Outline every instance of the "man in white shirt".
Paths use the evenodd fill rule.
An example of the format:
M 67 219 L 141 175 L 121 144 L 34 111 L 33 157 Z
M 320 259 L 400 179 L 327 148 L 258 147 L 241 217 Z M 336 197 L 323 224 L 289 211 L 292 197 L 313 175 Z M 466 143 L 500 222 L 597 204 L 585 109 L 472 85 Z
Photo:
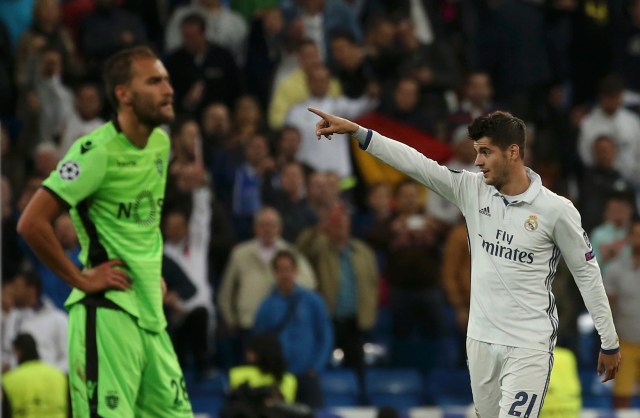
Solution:
M 538 417 L 547 391 L 558 327 L 557 312 L 551 286 L 560 253 L 568 265 L 601 337 L 601 348 L 597 368 L 603 382 L 615 378 L 620 361 L 619 344 L 598 265 L 590 243 L 580 224 L 579 214 L 570 202 L 542 186 L 540 176 L 524 165 L 526 128 L 522 121 L 505 112 L 496 112 L 476 119 L 469 127 L 469 137 L 473 140 L 477 155 L 475 163 L 480 169 L 480 173 L 448 169 L 425 157 L 410 147 L 359 126 L 353 122 L 313 109 L 308 109 L 322 118 L 316 125 L 316 135 L 329 137 L 337 133 L 350 134 L 360 142 L 361 148 L 420 182 L 458 206 L 466 218 L 472 264 L 470 317 L 467 333 L 467 353 L 473 394 L 477 415 L 483 418 L 507 418 L 513 416 Z
M 22 333 L 31 334 L 35 339 L 40 352 L 42 361 L 54 366 L 64 372 L 68 372 L 67 339 L 67 314 L 53 305 L 48 299 L 43 298 L 41 293 L 42 285 L 40 277 L 31 272 L 26 272 L 15 277 L 12 282 L 12 290 L 15 306 L 9 312 L 4 324 L 5 328 L 3 334 L 2 348 L 3 354 L 3 369 L 17 367 L 17 360 L 14 355 L 12 345 L 15 338 Z

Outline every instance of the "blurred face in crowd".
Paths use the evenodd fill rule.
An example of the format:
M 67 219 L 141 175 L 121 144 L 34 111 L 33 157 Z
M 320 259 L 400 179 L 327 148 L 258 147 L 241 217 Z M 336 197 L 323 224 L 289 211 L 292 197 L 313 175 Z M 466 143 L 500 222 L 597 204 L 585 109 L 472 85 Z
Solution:
M 197 54 L 201 53 L 205 51 L 207 46 L 207 41 L 205 33 L 199 25 L 194 23 L 183 23 L 181 27 L 182 36 L 183 42 L 183 46 L 185 50 L 192 54 Z
M 605 114 L 610 115 L 610 116 L 614 114 L 622 107 L 623 103 L 623 92 L 621 91 L 618 93 L 609 94 L 600 96 L 599 104 Z
M 332 54 L 335 60 L 342 69 L 355 70 L 361 61 L 361 54 L 358 53 L 359 49 L 358 45 L 354 44 L 348 39 L 341 37 L 337 37 L 331 41 Z
M 12 282 L 6 282 L 2 284 L 1 299 L 2 311 L 5 315 L 12 309 L 14 305 L 13 290 L 13 286 Z
M 313 70 L 312 70 L 308 77 L 309 90 L 312 96 L 322 98 L 326 96 L 329 92 L 330 80 L 330 74 L 328 70 L 324 67 L 319 67 Z
M 3 221 L 9 218 L 12 214 L 12 201 L 13 197 L 12 192 L 11 185 L 7 177 L 2 176 L 0 185 L 1 189 L 2 219 Z
M 229 133 L 231 124 L 230 119 L 229 110 L 226 105 L 219 103 L 215 103 L 206 107 L 203 113 L 203 131 L 206 136 L 225 135 Z
M 249 140 L 245 146 L 245 159 L 249 164 L 254 166 L 258 164 L 262 161 L 269 156 L 269 152 L 268 145 L 266 137 L 259 135 L 255 135 Z
M 317 172 L 313 172 L 309 177 L 307 187 L 307 196 L 310 201 L 315 202 L 322 202 L 326 200 L 329 194 L 329 186 L 327 177 L 325 173 Z
M 76 247 L 78 243 L 77 235 L 71 219 L 69 215 L 64 214 L 59 216 L 55 222 L 54 226 L 54 230 L 57 238 L 61 243 L 64 249 L 72 249 Z
M 322 63 L 318 48 L 314 43 L 306 43 L 301 46 L 298 52 L 298 62 L 300 66 L 305 72 L 309 72 L 316 67 L 323 64 Z
M 328 213 L 326 224 L 326 231 L 327 235 L 332 242 L 339 245 L 345 244 L 349 239 L 351 228 L 351 220 L 346 210 L 338 204 Z
M 57 164 L 59 160 L 59 154 L 57 149 L 52 145 L 44 145 L 37 148 L 34 158 L 35 172 L 43 176 L 48 176 L 52 171 L 56 169 Z
M 493 93 L 490 79 L 487 73 L 475 73 L 470 75 L 467 81 L 465 92 L 467 98 L 475 107 L 482 107 L 488 104 L 491 100 Z
M 419 97 L 419 86 L 416 80 L 410 79 L 402 79 L 395 88 L 394 99 L 397 110 L 404 112 L 410 112 L 416 109 Z
M 95 86 L 89 85 L 85 85 L 77 91 L 75 99 L 75 107 L 82 120 L 89 121 L 98 117 L 102 109 L 102 100 L 99 91 Z
M 286 164 L 282 169 L 281 174 L 281 183 L 283 191 L 289 195 L 290 197 L 297 198 L 301 196 L 304 188 L 304 173 L 300 164 L 294 162 Z
M 279 214 L 273 209 L 269 208 L 260 211 L 256 216 L 254 224 L 254 232 L 258 240 L 263 246 L 272 246 L 281 233 L 281 222 Z
M 37 293 L 36 289 L 28 285 L 26 279 L 21 275 L 17 275 L 12 282 L 12 289 L 13 299 L 14 305 L 18 308 L 23 308 L 31 306 L 37 301 Z
M 453 148 L 456 158 L 461 162 L 465 164 L 473 164 L 476 157 L 476 152 L 473 145 L 473 141 L 468 139 L 464 139 L 458 141 L 453 144 Z
M 42 77 L 48 79 L 61 74 L 62 72 L 62 57 L 60 52 L 52 50 L 47 50 L 42 53 L 41 57 L 40 68 L 40 73 Z
M 606 168 L 613 168 L 615 161 L 617 157 L 617 147 L 615 143 L 612 138 L 604 136 L 597 138 L 593 145 L 593 152 L 594 162 L 597 167 Z
M 290 160 L 295 159 L 301 144 L 300 132 L 294 128 L 285 128 L 282 132 L 280 136 L 279 147 L 279 152 L 282 157 L 286 160 Z
M 368 205 L 374 213 L 387 214 L 391 209 L 392 197 L 392 193 L 391 186 L 386 183 L 381 183 L 374 186 L 370 191 L 368 198 Z
M 604 218 L 606 222 L 610 222 L 617 227 L 623 227 L 628 224 L 632 217 L 633 213 L 633 208 L 631 204 L 627 200 L 623 199 L 610 199 L 607 203 L 605 209 Z
M 34 7 L 34 17 L 39 29 L 40 29 L 46 33 L 51 33 L 58 27 L 60 20 L 60 9 L 57 0 L 38 0 Z
M 174 150 L 176 158 L 182 161 L 194 161 L 196 157 L 196 149 L 199 144 L 200 136 L 201 138 L 199 125 L 195 121 L 189 120 L 182 125 L 174 140 Z
M 640 222 L 636 221 L 631 225 L 628 240 L 630 246 L 634 254 L 640 254 Z
M 241 124 L 251 124 L 255 125 L 259 123 L 262 119 L 261 111 L 260 110 L 259 105 L 255 98 L 251 96 L 242 96 L 236 101 L 235 112 L 235 119 L 236 123 Z
M 404 183 L 398 189 L 396 195 L 396 201 L 397 211 L 401 214 L 409 215 L 411 214 L 415 214 L 421 211 L 420 188 L 416 183 Z
M 179 212 L 171 212 L 165 216 L 164 226 L 165 240 L 172 244 L 178 244 L 187 238 L 188 232 L 188 223 L 185 215 Z
M 126 84 L 116 86 L 115 91 L 121 106 L 130 106 L 135 115 L 141 123 L 150 127 L 155 127 L 173 121 L 175 117 L 173 105 L 173 89 L 170 83 L 168 72 L 160 60 L 153 58 L 134 58 L 131 65 L 131 80 Z
M 327 198 L 332 202 L 338 200 L 342 192 L 341 187 L 341 180 L 338 174 L 334 172 L 330 171 L 325 173 L 326 178 L 327 182 L 327 190 L 328 194 Z
M 273 37 L 280 33 L 284 27 L 284 21 L 282 11 L 278 8 L 270 8 L 266 10 L 265 9 L 262 19 L 264 30 L 266 34 Z
M 396 34 L 396 28 L 394 24 L 390 21 L 385 19 L 381 19 L 372 30 L 368 38 L 371 43 L 378 47 L 387 48 L 393 47 L 394 42 Z
M 273 269 L 278 289 L 282 294 L 287 295 L 291 293 L 294 289 L 297 272 L 296 266 L 293 260 L 286 256 L 280 256 L 275 259 Z

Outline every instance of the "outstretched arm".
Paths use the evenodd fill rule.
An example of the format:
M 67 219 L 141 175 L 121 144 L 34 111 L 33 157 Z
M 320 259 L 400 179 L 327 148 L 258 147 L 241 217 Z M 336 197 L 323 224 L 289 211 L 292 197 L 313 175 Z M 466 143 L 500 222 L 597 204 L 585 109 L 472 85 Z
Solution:
M 321 120 L 316 123 L 316 134 L 319 141 L 321 136 L 325 136 L 328 139 L 332 139 L 331 135 L 335 133 L 340 134 L 346 134 L 353 135 L 358 131 L 359 125 L 347 119 L 326 113 L 320 110 L 313 108 L 308 108 L 308 110 L 322 118 Z

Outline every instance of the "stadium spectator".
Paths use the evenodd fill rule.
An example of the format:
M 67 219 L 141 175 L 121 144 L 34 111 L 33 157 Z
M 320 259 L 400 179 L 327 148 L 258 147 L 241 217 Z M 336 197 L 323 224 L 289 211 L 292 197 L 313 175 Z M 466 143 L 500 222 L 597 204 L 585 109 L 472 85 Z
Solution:
M 288 403 L 294 402 L 297 389 L 297 381 L 294 375 L 287 371 L 287 366 L 280 342 L 275 334 L 254 335 L 249 339 L 245 351 L 246 365 L 233 367 L 229 372 L 230 388 L 234 390 L 239 388 L 245 383 L 251 388 L 265 388 L 275 386 L 275 392 L 269 395 L 270 400 L 284 399 Z M 248 405 L 246 398 L 242 409 L 247 410 Z M 239 416 L 232 413 L 229 417 Z M 223 412 L 222 417 L 227 416 Z
M 543 407 L 540 413 L 540 418 L 580 418 L 582 409 L 581 386 L 578 371 L 577 362 L 575 354 L 567 348 L 557 346 L 554 350 L 554 363 Z
M 254 96 L 248 95 L 242 95 L 236 101 L 233 109 L 232 126 L 232 136 L 233 141 L 238 141 L 242 143 L 257 134 L 265 134 L 267 131 L 263 113 L 257 100 Z
M 47 142 L 42 142 L 36 147 L 34 153 L 34 161 L 33 174 L 37 176 L 45 178 L 53 171 L 55 171 L 57 165 L 60 159 L 60 154 L 57 147 L 53 143 Z
M 3 338 L 3 369 L 7 367 L 13 368 L 17 365 L 16 360 L 12 353 L 12 343 L 17 336 L 22 333 L 28 333 L 35 337 L 41 353 L 42 360 L 52 366 L 64 372 L 69 370 L 67 351 L 67 314 L 54 306 L 51 302 L 42 296 L 42 279 L 33 272 L 20 273 L 13 278 L 12 291 L 14 306 L 7 317 L 5 330 Z
M 280 190 L 275 190 L 268 196 L 263 195 L 265 204 L 271 206 L 279 212 L 281 216 L 283 225 L 283 238 L 290 242 L 295 242 L 300 233 L 306 228 L 315 225 L 317 221 L 316 215 L 310 206 L 306 197 L 304 171 L 302 165 L 294 161 L 285 164 L 281 169 L 279 174 L 280 184 Z
M 297 61 L 298 67 L 279 81 L 275 81 L 273 88 L 273 94 L 268 109 L 268 120 L 270 128 L 274 130 L 281 129 L 290 110 L 295 104 L 307 100 L 311 95 L 309 78 L 313 70 L 322 65 L 322 60 L 319 52 L 319 48 L 313 40 L 306 39 L 301 41 L 297 48 Z M 330 81 L 328 94 L 332 97 L 337 97 L 341 95 L 342 91 L 338 80 L 332 77 Z
M 315 118 L 307 112 L 307 107 L 318 107 L 329 109 L 333 112 L 348 117 L 356 118 L 374 108 L 378 103 L 376 92 L 371 92 L 374 96 L 365 95 L 357 99 L 349 99 L 343 96 L 331 97 L 330 88 L 331 79 L 330 74 L 326 67 L 320 66 L 310 71 L 307 75 L 308 86 L 310 94 L 309 99 L 300 102 L 291 107 L 285 119 L 286 125 L 296 127 L 300 131 L 302 139 L 301 146 L 297 156 L 299 161 L 307 164 L 317 171 L 334 171 L 343 179 L 350 177 L 354 174 L 350 156 L 350 149 L 348 141 L 321 142 L 311 140 L 316 134 L 308 128 Z
M 456 109 L 449 115 L 447 138 L 449 142 L 455 138 L 454 134 L 458 132 L 458 128 L 466 128 L 475 118 L 482 116 L 496 110 L 493 101 L 493 88 L 491 79 L 488 73 L 482 72 L 470 72 L 465 79 L 460 94 L 459 102 Z
M 381 106 L 380 112 L 381 114 L 402 124 L 410 126 L 417 130 L 427 134 L 434 135 L 436 131 L 436 121 L 429 117 L 420 106 L 420 87 L 419 83 L 415 78 L 407 76 L 400 78 L 394 86 L 392 96 L 388 101 L 386 105 Z
M 278 335 L 281 343 L 288 370 L 296 375 L 298 383 L 297 401 L 315 408 L 323 407 L 322 392 L 318 375 L 325 369 L 333 349 L 333 332 L 330 319 L 324 302 L 317 294 L 296 284 L 297 272 L 297 260 L 294 254 L 286 250 L 279 250 L 271 262 L 276 280 L 276 284 L 271 294 L 263 300 L 257 312 L 253 331 L 258 334 L 271 333 Z
M 24 142 L 12 140 L 5 124 L 0 125 L 0 153 L 1 157 L 0 166 L 2 175 L 6 177 L 13 189 L 17 191 L 22 189 L 27 171 L 26 162 L 26 154 L 32 151 L 26 148 Z
M 600 82 L 598 103 L 582 121 L 580 127 L 580 134 L 578 144 L 579 154 L 584 164 L 589 167 L 594 166 L 593 151 L 593 144 L 600 135 L 607 135 L 616 141 L 618 152 L 614 166 L 626 179 L 634 184 L 636 188 L 640 187 L 637 161 L 640 154 L 640 117 L 622 106 L 622 96 L 624 89 L 624 83 L 616 76 L 609 76 Z
M 36 341 L 29 333 L 20 333 L 12 342 L 13 353 L 18 363 L 18 367 L 3 375 L 2 380 L 3 389 L 2 416 L 7 417 L 35 417 L 64 418 L 68 417 L 70 412 L 68 402 L 68 382 L 64 373 L 40 360 Z
M 306 177 L 314 171 L 312 167 L 305 163 L 298 161 L 298 154 L 302 144 L 301 133 L 299 129 L 293 126 L 285 125 L 280 132 L 276 141 L 274 158 L 277 167 L 281 168 L 286 164 L 292 162 L 297 162 L 302 165 L 305 176 Z
M 12 2 L 0 2 L 0 18 L 3 22 L 10 36 L 11 49 L 15 49 L 22 34 L 28 30 L 32 22 L 33 16 L 33 6 L 36 0 L 26 0 L 28 1 Z
M 613 192 L 607 197 L 602 222 L 591 231 L 590 237 L 594 253 L 603 272 L 607 270 L 609 263 L 620 254 L 625 251 L 628 229 L 634 216 L 634 204 L 629 193 L 621 192 Z
M 221 102 L 208 104 L 203 111 L 201 124 L 203 143 L 203 154 L 205 165 L 211 174 L 212 171 L 207 161 L 215 157 L 215 155 L 227 142 L 231 133 L 231 121 L 229 107 Z
M 166 58 L 165 63 L 172 78 L 175 91 L 175 99 L 179 111 L 193 112 L 199 117 L 205 106 L 213 102 L 222 102 L 229 106 L 233 106 L 241 92 L 240 72 L 232 55 L 226 48 L 214 44 L 208 41 L 205 35 L 206 29 L 206 20 L 196 12 L 185 16 L 181 21 L 180 28 L 182 35 L 182 44 Z
M 621 347 L 625 357 L 625 367 L 621 370 L 614 383 L 613 394 L 613 405 L 615 409 L 626 409 L 631 407 L 631 397 L 638 392 L 634 389 L 640 381 L 640 323 L 638 319 L 640 315 L 640 307 L 637 302 L 640 295 L 640 285 L 638 278 L 640 263 L 640 222 L 636 219 L 630 225 L 627 237 L 627 244 L 630 250 L 616 257 L 609 265 L 603 277 L 605 288 L 611 304 L 614 321 L 619 332 Z
M 469 317 L 471 298 L 471 257 L 467 241 L 468 231 L 465 223 L 458 223 L 451 228 L 448 233 L 443 250 L 442 261 L 441 274 L 440 274 L 442 287 L 447 297 L 449 303 L 454 309 L 456 323 L 460 336 L 466 336 Z
M 240 334 L 241 339 L 246 337 L 254 325 L 255 315 L 260 303 L 269 293 L 275 282 L 274 276 L 270 264 L 277 251 L 283 249 L 294 251 L 298 260 L 299 270 L 297 281 L 301 286 L 312 289 L 316 287 L 316 277 L 311 267 L 306 259 L 297 253 L 292 245 L 281 238 L 282 225 L 280 215 L 273 208 L 263 207 L 256 215 L 254 221 L 254 238 L 241 243 L 233 249 L 221 283 L 217 300 L 221 316 L 228 328 Z
M 48 47 L 54 48 L 61 52 L 63 74 L 63 78 L 68 81 L 78 79 L 84 71 L 83 65 L 77 53 L 75 44 L 70 34 L 61 22 L 61 12 L 59 2 L 55 0 L 36 0 L 33 7 L 33 19 L 32 26 L 21 37 L 17 47 L 15 67 L 16 75 L 16 83 L 19 90 L 23 91 L 30 83 L 38 67 L 38 58 L 43 48 Z
M 310 174 L 307 179 L 307 187 L 306 187 L 308 203 L 316 215 L 317 219 L 323 219 L 332 208 L 341 201 L 339 193 L 339 185 L 335 186 L 335 182 L 327 172 L 319 172 L 315 171 Z
M 371 329 L 375 323 L 377 312 L 379 275 L 373 250 L 364 242 L 352 237 L 350 217 L 343 205 L 335 205 L 320 221 L 319 226 L 306 229 L 300 236 L 296 244 L 301 252 L 306 255 L 314 269 L 318 280 L 318 289 L 327 305 L 333 324 L 335 336 L 335 346 L 343 350 L 345 365 L 354 369 L 361 374 L 364 369 L 363 345 L 365 332 Z
M 23 255 L 18 246 L 18 236 L 16 231 L 17 219 L 14 201 L 13 189 L 7 177 L 2 175 L 0 185 L 1 189 L 2 231 L 2 277 L 3 281 L 7 281 L 18 273 L 22 263 Z
M 580 212 L 584 228 L 589 234 L 597 226 L 602 223 L 608 197 L 615 192 L 627 192 L 631 196 L 636 195 L 633 187 L 620 173 L 615 167 L 615 161 L 617 160 L 618 150 L 614 139 L 607 135 L 600 135 L 593 143 L 592 151 L 593 165 L 586 168 L 579 186 L 577 206 Z
M 640 1 L 636 0 L 631 0 L 626 3 L 627 7 L 627 13 L 622 13 L 622 20 L 618 26 L 614 29 L 613 58 L 613 70 L 622 77 L 628 90 L 625 93 L 624 101 L 637 109 L 640 104 L 640 83 L 635 75 L 640 71 L 640 52 L 637 47 L 638 37 L 640 34 Z
M 81 84 L 75 91 L 74 107 L 72 111 L 65 122 L 63 133 L 61 137 L 61 141 L 58 148 L 60 155 L 65 155 L 75 140 L 89 133 L 106 122 L 100 116 L 103 108 L 102 97 L 99 88 L 94 84 Z
M 331 37 L 331 49 L 333 57 L 332 73 L 336 76 L 341 86 L 345 96 L 352 99 L 356 99 L 366 94 L 368 89 L 371 84 L 376 82 L 373 67 L 370 59 L 366 52 L 365 48 L 357 42 L 355 36 L 351 33 L 347 31 L 335 31 Z
M 196 13 L 203 17 L 206 22 L 206 37 L 209 42 L 225 48 L 230 51 L 239 67 L 243 67 L 245 46 L 248 30 L 246 22 L 235 12 L 231 10 L 220 0 L 195 0 L 191 4 L 177 7 L 170 17 L 165 30 L 165 50 L 171 52 L 179 47 L 183 41 L 180 27 L 184 17 L 191 14 Z
M 257 97 L 263 109 L 267 109 L 271 97 L 277 69 L 282 58 L 286 52 L 284 34 L 284 20 L 281 9 L 272 7 L 260 11 L 252 19 L 247 48 L 244 72 L 248 93 Z
M 124 48 L 142 44 L 147 40 L 145 29 L 143 24 L 139 17 L 123 9 L 117 0 L 95 0 L 95 9 L 80 22 L 78 42 L 80 49 L 87 63 L 87 72 L 91 80 L 97 82 L 101 77 L 103 66 L 109 56 Z
M 386 251 L 386 243 L 384 233 L 387 223 L 392 215 L 393 203 L 393 188 L 389 183 L 383 182 L 373 184 L 367 188 L 366 209 L 352 217 L 354 236 L 364 240 L 375 249 L 379 256 Z

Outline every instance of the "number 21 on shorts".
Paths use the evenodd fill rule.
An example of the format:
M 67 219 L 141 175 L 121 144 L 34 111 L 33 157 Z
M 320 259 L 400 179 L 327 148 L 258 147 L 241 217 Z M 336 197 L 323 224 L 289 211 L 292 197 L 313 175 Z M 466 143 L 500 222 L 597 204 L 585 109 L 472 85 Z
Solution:
M 528 418 L 533 410 L 535 404 L 538 396 L 539 395 L 533 394 L 530 396 L 527 392 L 521 391 L 516 394 L 515 399 L 508 413 L 509 415 L 519 417 Z M 521 412 L 526 406 L 526 411 Z

